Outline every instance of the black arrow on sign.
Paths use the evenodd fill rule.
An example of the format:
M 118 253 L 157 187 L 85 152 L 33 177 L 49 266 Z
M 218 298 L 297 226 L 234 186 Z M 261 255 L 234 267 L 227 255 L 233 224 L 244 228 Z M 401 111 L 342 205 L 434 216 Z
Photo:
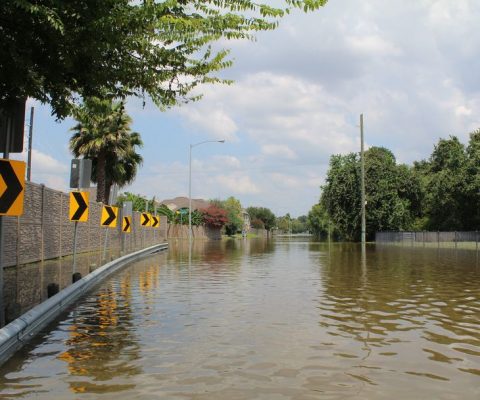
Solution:
M 144 219 L 143 223 L 142 221 L 142 226 L 146 226 L 149 223 L 150 219 L 148 215 L 149 214 L 142 213 L 142 216 Z
M 7 160 L 2 160 L 0 163 L 0 175 L 3 179 L 6 185 L 6 189 L 0 198 L 0 213 L 6 213 L 14 203 L 18 196 L 23 190 L 23 188 L 15 173 L 11 164 Z
M 155 216 L 152 217 L 153 222 L 152 223 L 152 227 L 156 227 L 157 226 L 159 222 L 159 218 Z
M 124 225 L 123 232 L 128 232 L 128 231 L 130 227 L 130 222 L 128 217 L 124 217 L 125 227 Z
M 104 226 L 109 226 L 116 218 L 116 216 L 111 206 L 105 206 L 105 208 L 108 214 L 108 218 L 101 224 Z
M 77 210 L 73 215 L 71 219 L 73 221 L 79 221 L 82 216 L 84 212 L 88 209 L 88 205 L 87 204 L 84 200 L 82 195 L 81 192 L 72 192 L 75 199 L 78 205 L 78 209 Z

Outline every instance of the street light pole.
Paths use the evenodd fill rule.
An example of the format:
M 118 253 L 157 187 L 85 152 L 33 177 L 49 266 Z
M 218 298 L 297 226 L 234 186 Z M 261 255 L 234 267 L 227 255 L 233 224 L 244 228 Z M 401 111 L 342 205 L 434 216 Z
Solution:
M 192 222 L 191 218 L 192 208 L 192 197 L 191 193 L 192 175 L 192 148 L 201 145 L 205 143 L 225 143 L 224 139 L 220 140 L 208 140 L 193 144 L 190 144 L 189 149 L 189 231 L 188 235 L 189 239 L 189 244 L 191 247 L 192 237 Z
M 361 242 L 363 247 L 366 242 L 366 210 L 365 183 L 365 171 L 364 148 L 364 131 L 363 118 L 363 114 L 361 114 L 360 117 L 361 146 Z

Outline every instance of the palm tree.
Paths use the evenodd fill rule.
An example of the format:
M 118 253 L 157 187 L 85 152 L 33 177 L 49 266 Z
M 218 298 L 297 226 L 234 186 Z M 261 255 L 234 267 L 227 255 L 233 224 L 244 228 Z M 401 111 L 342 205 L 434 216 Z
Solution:
M 97 201 L 108 203 L 108 195 L 113 184 L 123 186 L 133 180 L 136 174 L 138 165 L 143 161 L 141 156 L 136 153 L 135 147 L 139 147 L 143 144 L 138 133 L 131 131 L 130 125 L 132 121 L 129 115 L 125 111 L 123 101 L 115 102 L 109 99 L 89 98 L 84 101 L 83 105 L 76 108 L 74 112 L 74 116 L 78 123 L 70 130 L 74 132 L 70 140 L 70 148 L 75 157 L 81 157 L 92 159 L 92 181 L 97 183 Z
M 109 199 L 111 188 L 115 183 L 120 189 L 121 188 L 131 183 L 135 179 L 139 166 L 143 163 L 143 159 L 141 155 L 136 152 L 135 147 L 142 147 L 143 143 L 141 139 L 140 134 L 136 132 L 129 133 L 129 146 L 121 158 L 118 155 L 114 153 L 107 154 L 106 163 L 106 173 L 105 198 Z

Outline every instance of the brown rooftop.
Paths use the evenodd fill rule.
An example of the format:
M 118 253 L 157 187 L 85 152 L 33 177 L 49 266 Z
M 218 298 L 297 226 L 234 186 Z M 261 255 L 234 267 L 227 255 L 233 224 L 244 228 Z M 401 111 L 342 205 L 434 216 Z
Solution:
M 184 208 L 189 208 L 189 197 L 177 197 L 172 199 L 167 199 L 160 202 L 160 204 L 166 205 L 170 209 L 173 211 Z M 201 209 L 205 209 L 210 206 L 210 202 L 202 199 L 192 199 L 192 210 Z

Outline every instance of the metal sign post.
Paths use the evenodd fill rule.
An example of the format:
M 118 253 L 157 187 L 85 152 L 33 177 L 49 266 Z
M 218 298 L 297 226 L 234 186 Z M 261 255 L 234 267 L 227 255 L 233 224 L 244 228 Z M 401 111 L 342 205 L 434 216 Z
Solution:
M 23 152 L 23 147 L 25 108 L 26 100 L 20 99 L 15 99 L 12 103 L 11 108 L 0 110 L 0 151 L 3 151 L 3 158 L 8 160 L 10 152 L 14 152 L 19 153 Z M 3 251 L 4 235 L 3 216 L 0 215 L 0 328 L 5 325 L 4 291 L 3 260 Z
M 133 220 L 132 215 L 133 217 L 133 202 L 129 201 L 126 201 L 123 206 L 122 213 L 122 247 L 123 251 L 125 251 L 126 243 L 126 234 L 131 232 L 131 224 Z M 130 239 L 130 243 L 129 248 L 133 248 L 131 243 L 132 239 Z M 130 218 L 125 221 L 125 217 L 130 217 Z M 125 222 L 125 227 L 124 225 Z
M 82 188 L 89 188 L 90 186 L 91 173 L 92 161 L 87 159 L 76 159 L 72 161 L 71 167 L 70 186 L 72 188 L 77 188 L 78 192 Z M 72 281 L 75 279 L 76 267 L 77 238 L 78 234 L 78 221 L 76 220 L 74 224 L 73 254 Z
M 145 248 L 146 246 L 146 230 L 144 227 L 144 232 L 143 237 L 144 239 L 142 247 Z M 148 206 L 148 200 L 146 200 L 145 203 L 145 213 L 148 214 L 149 207 Z M 144 226 L 149 226 L 148 224 Z
M 116 185 L 113 185 L 110 192 L 109 199 L 109 204 L 112 205 L 116 200 L 117 191 L 118 189 Z M 106 260 L 106 255 L 108 243 L 109 233 L 109 229 L 106 229 L 104 241 L 103 258 L 102 258 L 105 263 Z
M 153 203 L 154 213 L 155 219 L 157 215 L 157 209 L 155 205 L 155 195 L 153 198 Z M 156 242 L 156 229 L 154 229 L 153 232 L 153 241 L 155 245 Z
M 0 215 L 0 328 L 5 325 L 5 318 L 4 295 L 3 257 L 4 230 L 3 227 L 3 216 Z M 10 120 L 11 119 L 7 119 L 7 123 L 6 138 L 5 137 L 6 144 L 3 157 L 5 159 L 9 159 L 9 150 L 11 137 Z

